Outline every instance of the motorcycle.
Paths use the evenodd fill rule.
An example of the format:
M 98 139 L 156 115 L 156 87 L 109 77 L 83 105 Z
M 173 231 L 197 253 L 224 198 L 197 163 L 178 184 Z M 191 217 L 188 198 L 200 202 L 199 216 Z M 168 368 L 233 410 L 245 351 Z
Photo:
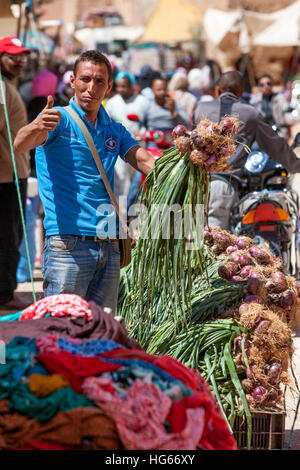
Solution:
M 231 228 L 233 233 L 237 235 L 245 235 L 253 238 L 256 243 L 267 246 L 277 256 L 281 256 L 285 272 L 290 274 L 298 279 L 300 275 L 299 232 L 299 194 L 288 186 L 288 173 L 282 165 L 274 161 L 267 153 L 260 151 L 251 151 L 248 156 L 245 166 L 243 176 L 240 182 L 240 200 L 233 208 L 231 216 Z
M 139 143 L 141 147 L 145 148 L 148 152 L 152 154 L 155 159 L 160 158 L 165 150 L 172 146 L 172 130 L 167 130 L 163 131 L 158 129 L 156 130 L 146 130 L 142 132 L 135 136 L 135 138 Z M 132 183 L 128 200 L 128 208 L 132 204 L 140 187 L 144 182 L 146 177 L 138 172 L 137 172 Z M 127 119 L 133 122 L 140 122 L 139 116 L 136 114 L 128 114 Z

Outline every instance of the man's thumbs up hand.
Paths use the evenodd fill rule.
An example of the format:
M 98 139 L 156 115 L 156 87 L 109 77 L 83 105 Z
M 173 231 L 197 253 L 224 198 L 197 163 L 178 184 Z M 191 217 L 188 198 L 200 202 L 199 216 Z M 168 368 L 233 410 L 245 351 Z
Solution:
M 34 120 L 35 124 L 39 131 L 54 131 L 57 126 L 61 118 L 61 114 L 59 110 L 55 108 L 53 108 L 54 104 L 54 100 L 52 96 L 50 94 L 47 98 L 47 103 L 45 107 L 42 111 L 40 115 Z
M 49 109 L 53 108 L 54 102 L 54 100 L 52 96 L 50 94 L 47 98 L 47 103 L 44 109 Z

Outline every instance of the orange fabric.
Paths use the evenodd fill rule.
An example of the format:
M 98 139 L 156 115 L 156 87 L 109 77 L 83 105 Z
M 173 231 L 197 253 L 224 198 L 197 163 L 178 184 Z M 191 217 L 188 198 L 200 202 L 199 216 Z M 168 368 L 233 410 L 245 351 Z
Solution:
M 32 394 L 40 398 L 45 397 L 56 391 L 65 387 L 69 387 L 70 385 L 69 381 L 61 374 L 53 374 L 48 376 L 41 374 L 32 374 L 29 378 L 28 387 Z
M 0 400 L 0 448 L 5 449 L 12 449 L 22 447 L 33 441 L 48 441 L 65 445 L 69 445 L 75 448 L 82 448 L 83 440 L 87 438 L 91 441 L 91 449 L 96 450 L 119 450 L 121 444 L 117 432 L 115 424 L 112 419 L 108 417 L 97 407 L 81 407 L 68 411 L 63 411 L 58 413 L 51 419 L 43 423 L 36 419 L 29 418 L 19 413 L 12 412 L 8 405 L 8 400 Z

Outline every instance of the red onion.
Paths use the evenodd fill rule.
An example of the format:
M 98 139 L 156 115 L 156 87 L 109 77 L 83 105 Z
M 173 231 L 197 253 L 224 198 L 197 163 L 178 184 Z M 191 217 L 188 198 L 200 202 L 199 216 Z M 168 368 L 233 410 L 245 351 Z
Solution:
M 251 345 L 247 338 L 243 338 L 240 336 L 235 338 L 234 339 L 234 347 L 237 352 L 242 352 L 242 341 L 243 343 L 247 357 L 250 350 Z
M 237 281 L 241 281 L 244 279 L 240 276 L 234 275 L 236 276 L 231 276 L 233 277 L 229 280 Z
M 270 302 L 274 303 L 278 303 L 279 299 L 279 294 L 274 293 L 270 293 L 266 295 L 268 296 L 267 297 Z
M 250 238 L 241 236 L 236 239 L 236 244 L 239 249 L 246 249 L 253 244 L 253 242 Z
M 274 291 L 276 287 L 273 281 L 271 280 L 269 280 L 267 281 L 265 286 L 267 290 L 272 292 L 273 291 Z
M 203 147 L 203 141 L 202 139 L 199 135 L 197 136 L 196 137 L 192 139 L 193 145 L 196 149 L 201 149 L 202 145 Z
M 190 153 L 189 157 L 190 161 L 195 165 L 199 165 L 203 163 L 204 161 L 204 156 L 202 152 L 198 150 L 194 150 Z
M 251 269 L 254 268 L 250 265 L 247 265 L 242 268 L 240 273 L 243 278 L 247 278 L 250 274 L 251 273 Z
M 269 328 L 271 323 L 267 320 L 261 320 L 258 325 L 255 329 L 255 333 L 259 335 L 266 333 Z
M 267 396 L 269 401 L 273 401 L 273 402 L 278 400 L 279 396 L 279 394 L 278 390 L 274 389 L 276 388 L 273 388 L 273 387 L 268 390 L 268 394 Z
M 204 241 L 207 242 L 212 242 L 213 240 L 213 234 L 212 236 L 211 232 L 207 231 L 204 230 L 203 237 L 204 237 Z
M 252 393 L 252 397 L 256 399 L 261 399 L 267 392 L 267 390 L 262 386 L 257 386 Z
M 218 232 L 214 235 L 214 237 L 215 241 L 220 245 L 221 249 L 226 250 L 226 249 L 231 243 L 231 241 L 229 237 L 222 233 Z
M 253 369 L 250 365 L 250 367 L 246 369 L 246 375 L 248 379 L 252 380 L 254 379 L 253 370 Z
M 190 139 L 193 140 L 197 137 L 199 136 L 199 135 L 196 129 L 195 129 L 191 131 L 189 135 Z
M 254 400 L 254 399 L 251 395 L 247 394 L 246 393 L 246 398 L 249 406 L 253 406 L 255 401 Z
M 218 271 L 219 276 L 223 278 L 228 280 L 232 278 L 237 272 L 238 270 L 238 266 L 232 263 L 224 263 L 219 266 Z
M 173 129 L 172 134 L 173 138 L 176 138 L 182 136 L 186 136 L 187 134 L 187 130 L 185 126 L 183 125 L 178 125 Z
M 239 264 L 240 255 L 236 252 L 232 252 L 230 255 L 230 260 L 237 264 Z
M 240 266 L 245 266 L 250 264 L 251 262 L 250 258 L 245 254 L 241 254 L 243 255 L 240 255 L 240 259 L 239 262 Z
M 294 292 L 289 289 L 285 291 L 279 299 L 279 305 L 283 307 L 289 307 L 293 305 L 294 301 Z
M 249 293 L 254 295 L 258 294 L 260 286 L 260 280 L 255 278 L 251 278 L 253 279 L 248 279 L 247 288 Z
M 276 379 L 280 376 L 281 372 L 281 364 L 279 363 L 274 363 L 270 365 L 267 372 L 267 376 L 272 379 Z
M 243 379 L 241 383 L 244 391 L 247 393 L 251 393 L 252 392 L 254 387 L 253 382 L 249 379 Z
M 243 300 L 244 303 L 257 302 L 255 303 L 263 304 L 263 302 L 261 298 L 259 296 L 255 295 L 248 295 L 250 296 L 246 296 Z
M 265 264 L 269 263 L 271 259 L 268 253 L 265 251 L 255 246 L 253 246 L 249 248 L 249 253 L 260 263 Z
M 237 251 L 238 248 L 235 246 L 228 246 L 226 250 L 226 253 L 229 255 L 234 252 Z
M 280 271 L 276 271 L 271 277 L 271 281 L 273 282 L 274 286 L 274 290 L 277 292 L 281 292 L 287 289 L 288 286 L 287 283 L 285 275 Z
M 248 276 L 251 278 L 262 279 L 262 277 L 261 273 L 260 273 L 256 271 L 251 271 L 250 275 Z
M 185 153 L 190 151 L 190 140 L 188 137 L 180 136 L 181 137 L 177 137 L 174 141 L 174 143 L 176 147 L 181 153 Z
M 218 158 L 217 157 L 216 155 L 213 155 L 211 156 L 206 160 L 205 165 L 209 166 L 210 167 L 217 163 Z

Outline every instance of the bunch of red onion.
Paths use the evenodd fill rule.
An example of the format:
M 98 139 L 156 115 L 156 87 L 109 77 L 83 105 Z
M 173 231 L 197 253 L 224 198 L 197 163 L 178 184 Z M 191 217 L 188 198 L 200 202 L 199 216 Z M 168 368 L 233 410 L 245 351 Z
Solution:
M 237 132 L 238 126 L 238 119 L 228 116 L 223 118 L 219 124 L 211 122 L 206 119 L 201 120 L 195 129 L 190 132 L 183 125 L 179 125 L 175 127 L 172 133 L 174 144 L 182 154 L 188 153 L 190 161 L 197 166 L 204 166 L 207 172 L 211 172 L 229 169 L 227 161 L 231 154 L 234 153 L 236 147 L 232 140 L 232 136 Z

